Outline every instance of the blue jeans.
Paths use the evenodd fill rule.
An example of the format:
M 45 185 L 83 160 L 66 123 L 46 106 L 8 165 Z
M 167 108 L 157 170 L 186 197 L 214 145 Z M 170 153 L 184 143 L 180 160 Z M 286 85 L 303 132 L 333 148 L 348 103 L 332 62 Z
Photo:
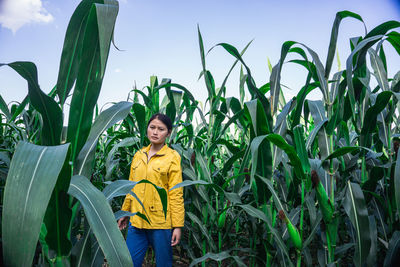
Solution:
M 172 234 L 171 229 L 139 229 L 134 227 L 129 224 L 128 232 L 126 242 L 132 258 L 135 267 L 141 267 L 147 250 L 150 244 L 155 252 L 156 264 L 157 267 L 172 267 L 172 251 L 171 242 Z

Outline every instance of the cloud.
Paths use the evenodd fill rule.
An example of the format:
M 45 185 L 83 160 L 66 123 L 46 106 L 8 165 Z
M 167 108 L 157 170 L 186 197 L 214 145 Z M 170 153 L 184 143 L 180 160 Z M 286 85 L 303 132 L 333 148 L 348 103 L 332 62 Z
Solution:
M 3 0 L 2 6 L 0 8 L 0 23 L 2 27 L 10 29 L 14 33 L 20 28 L 26 24 L 33 23 L 48 23 L 54 20 L 53 16 L 42 6 L 42 0 Z
M 122 70 L 118 68 L 117 67 L 114 71 L 117 73 L 123 72 L 122 71 Z

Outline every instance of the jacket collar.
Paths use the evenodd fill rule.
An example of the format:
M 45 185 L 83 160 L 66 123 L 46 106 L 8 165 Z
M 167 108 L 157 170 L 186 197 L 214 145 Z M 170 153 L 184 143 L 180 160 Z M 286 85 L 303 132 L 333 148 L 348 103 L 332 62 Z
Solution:
M 169 148 L 166 143 L 155 155 L 161 156 L 166 154 Z M 142 152 L 148 154 L 149 151 L 151 147 L 151 144 L 141 149 Z

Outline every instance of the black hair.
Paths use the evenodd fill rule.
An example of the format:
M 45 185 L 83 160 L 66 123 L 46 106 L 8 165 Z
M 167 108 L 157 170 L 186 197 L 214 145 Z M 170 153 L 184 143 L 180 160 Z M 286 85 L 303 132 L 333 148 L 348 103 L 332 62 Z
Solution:
M 165 124 L 168 130 L 168 132 L 171 132 L 172 130 L 172 122 L 170 118 L 166 115 L 161 113 L 155 113 L 149 120 L 147 126 L 148 127 L 151 121 L 155 119 L 157 119 L 161 121 L 161 122 Z

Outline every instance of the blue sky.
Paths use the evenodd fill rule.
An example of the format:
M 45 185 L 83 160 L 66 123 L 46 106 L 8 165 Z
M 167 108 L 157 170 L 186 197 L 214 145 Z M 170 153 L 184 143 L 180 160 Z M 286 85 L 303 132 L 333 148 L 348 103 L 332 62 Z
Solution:
M 279 59 L 281 46 L 287 40 L 297 41 L 305 44 L 317 52 L 323 62 L 325 62 L 331 29 L 337 11 L 348 10 L 360 14 L 365 22 L 368 30 L 388 20 L 400 20 L 400 7 L 397 0 L 364 0 L 310 1 L 224 0 L 182 1 L 174 0 L 122 0 L 120 4 L 120 9 L 115 29 L 115 42 L 122 52 L 112 47 L 110 53 L 102 90 L 99 99 L 100 107 L 108 102 L 118 102 L 126 99 L 135 82 L 138 88 L 148 85 L 150 76 L 155 74 L 160 78 L 171 78 L 173 82 L 179 83 L 191 90 L 196 98 L 204 102 L 207 95 L 203 80 L 197 81 L 201 69 L 197 33 L 197 24 L 199 24 L 207 50 L 214 45 L 221 42 L 229 43 L 241 50 L 250 40 L 255 39 L 244 56 L 245 62 L 249 65 L 258 87 L 269 81 L 268 58 L 274 66 Z M 32 61 L 37 65 L 40 85 L 44 92 L 49 92 L 56 82 L 63 41 L 68 21 L 79 1 L 50 0 L 0 0 L 3 5 L 0 11 L 0 62 L 5 63 L 16 61 Z M 7 102 L 22 100 L 27 93 L 26 82 L 6 66 L 0 69 L 0 93 Z M 363 24 L 353 19 L 345 19 L 340 26 L 338 45 L 339 56 L 343 67 L 350 50 L 348 41 L 350 37 L 364 35 Z M 217 86 L 221 84 L 234 59 L 221 48 L 216 48 L 207 57 L 207 66 L 214 76 Z M 283 90 L 288 99 L 296 94 L 305 81 L 305 73 L 300 67 L 293 64 L 284 64 L 281 82 L 292 89 Z M 239 96 L 239 67 L 232 74 L 227 87 L 227 96 Z M 400 69 L 399 57 L 392 49 L 388 48 L 389 77 Z M 334 64 L 333 72 L 339 68 Z

